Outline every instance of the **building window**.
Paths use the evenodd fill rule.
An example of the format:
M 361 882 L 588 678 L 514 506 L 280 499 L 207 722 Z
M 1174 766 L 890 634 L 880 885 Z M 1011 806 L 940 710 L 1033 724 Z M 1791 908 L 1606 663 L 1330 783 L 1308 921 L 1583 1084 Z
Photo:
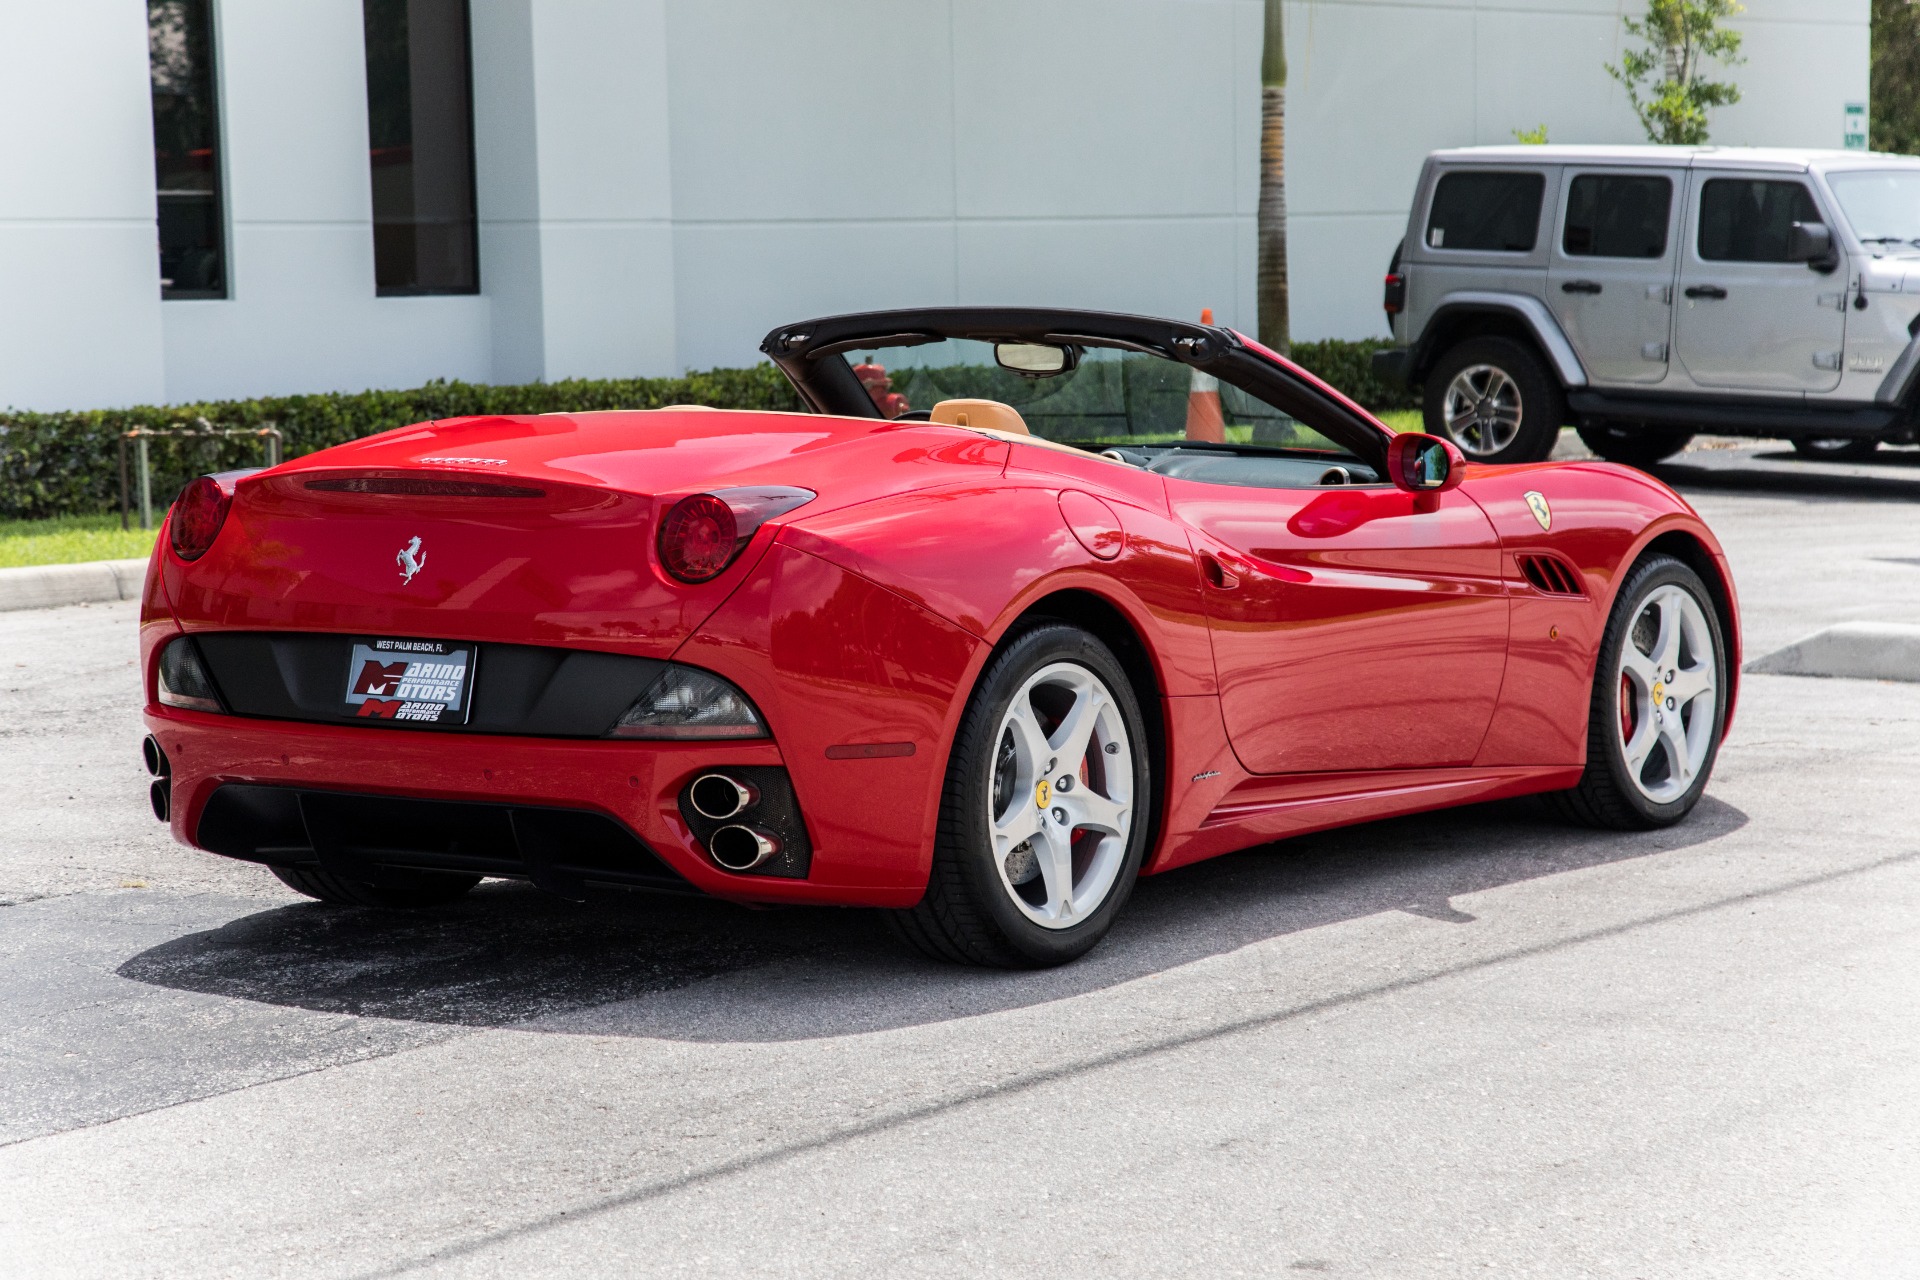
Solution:
M 165 299 L 224 298 L 228 294 L 211 0 L 148 0 L 150 55 L 161 287 Z
M 376 290 L 382 296 L 478 292 L 478 274 L 468 16 L 466 0 L 363 0 L 365 32 Z

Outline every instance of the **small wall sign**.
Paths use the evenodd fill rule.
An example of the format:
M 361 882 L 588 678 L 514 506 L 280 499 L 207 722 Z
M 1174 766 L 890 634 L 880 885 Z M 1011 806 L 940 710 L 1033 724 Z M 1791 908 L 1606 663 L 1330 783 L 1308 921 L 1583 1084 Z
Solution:
M 1849 150 L 1866 150 L 1868 146 L 1867 104 L 1863 103 L 1847 103 L 1844 108 L 1843 147 Z

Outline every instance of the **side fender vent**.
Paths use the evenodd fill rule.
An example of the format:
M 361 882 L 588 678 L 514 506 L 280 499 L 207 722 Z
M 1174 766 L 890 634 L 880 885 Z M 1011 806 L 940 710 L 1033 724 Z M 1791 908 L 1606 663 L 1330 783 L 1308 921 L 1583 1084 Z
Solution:
M 1579 597 L 1586 594 L 1578 571 L 1554 555 L 1528 554 L 1517 557 L 1522 572 L 1530 584 L 1542 594 Z

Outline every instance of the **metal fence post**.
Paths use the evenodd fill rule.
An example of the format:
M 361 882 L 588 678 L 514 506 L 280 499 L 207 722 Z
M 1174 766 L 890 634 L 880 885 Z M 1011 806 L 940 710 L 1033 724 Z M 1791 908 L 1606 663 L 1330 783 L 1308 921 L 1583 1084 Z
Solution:
M 129 527 L 129 480 L 128 459 L 126 445 L 126 434 L 123 430 L 118 436 L 119 490 L 119 504 L 122 532 L 127 531 Z
M 137 448 L 139 471 L 139 489 L 141 509 L 141 526 L 143 530 L 153 528 L 152 515 L 151 480 L 148 436 L 143 431 L 137 437 Z

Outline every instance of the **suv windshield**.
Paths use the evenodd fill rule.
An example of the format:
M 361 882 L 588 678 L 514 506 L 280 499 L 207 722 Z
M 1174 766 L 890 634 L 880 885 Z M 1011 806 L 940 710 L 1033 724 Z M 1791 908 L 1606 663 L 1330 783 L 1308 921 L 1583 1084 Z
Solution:
M 1920 248 L 1920 169 L 1836 173 L 1829 175 L 1828 182 L 1850 226 L 1861 241 L 1868 245 L 1910 244 Z
M 1250 394 L 1164 357 L 1090 345 L 1077 348 L 1077 362 L 1065 371 L 1039 376 L 1017 373 L 998 364 L 993 343 L 969 339 L 951 339 L 910 346 L 881 346 L 851 350 L 843 356 L 886 418 L 925 418 L 938 402 L 953 399 L 989 399 L 1017 409 L 1032 435 L 1081 446 L 1151 445 L 1195 440 L 1344 454 L 1340 448 L 1318 432 Z

